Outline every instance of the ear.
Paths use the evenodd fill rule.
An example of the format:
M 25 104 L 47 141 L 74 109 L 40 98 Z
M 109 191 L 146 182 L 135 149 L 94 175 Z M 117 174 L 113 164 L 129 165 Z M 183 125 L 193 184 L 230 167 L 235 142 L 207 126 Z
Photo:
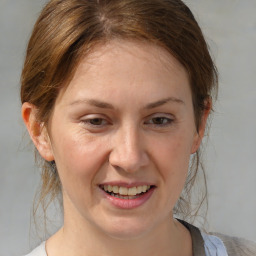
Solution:
M 200 125 L 198 129 L 195 134 L 194 140 L 191 152 L 191 154 L 193 154 L 197 151 L 200 146 L 202 139 L 203 139 L 206 127 L 207 121 L 208 118 L 212 108 L 212 102 L 211 98 L 207 98 L 207 100 L 205 100 L 205 108 L 202 115 L 200 122 Z
M 45 160 L 50 161 L 54 160 L 50 138 L 48 134 L 48 132 L 43 122 L 39 122 L 37 119 L 37 108 L 33 104 L 26 102 L 22 104 L 22 117 L 30 136 L 35 146 L 40 154 Z

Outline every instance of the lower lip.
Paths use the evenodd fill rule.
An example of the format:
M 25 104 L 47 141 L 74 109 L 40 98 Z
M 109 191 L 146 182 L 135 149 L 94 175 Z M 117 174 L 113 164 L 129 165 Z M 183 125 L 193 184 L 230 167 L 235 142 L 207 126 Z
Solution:
M 111 204 L 118 208 L 123 209 L 133 209 L 138 207 L 142 205 L 148 201 L 152 195 L 155 189 L 154 187 L 149 190 L 149 191 L 137 198 L 133 199 L 123 199 L 112 196 L 101 189 L 101 190 L 104 194 L 105 198 L 110 201 Z

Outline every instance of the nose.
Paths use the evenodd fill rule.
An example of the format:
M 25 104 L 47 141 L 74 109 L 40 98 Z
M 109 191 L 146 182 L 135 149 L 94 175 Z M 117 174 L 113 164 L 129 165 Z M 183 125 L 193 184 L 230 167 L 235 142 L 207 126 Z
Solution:
M 132 173 L 136 172 L 140 170 L 144 167 L 148 165 L 149 161 L 148 155 L 144 147 L 143 138 L 138 129 L 129 127 L 128 126 L 118 130 L 112 139 L 112 149 L 109 156 L 109 161 L 111 165 L 120 170 L 120 169 L 126 172 Z

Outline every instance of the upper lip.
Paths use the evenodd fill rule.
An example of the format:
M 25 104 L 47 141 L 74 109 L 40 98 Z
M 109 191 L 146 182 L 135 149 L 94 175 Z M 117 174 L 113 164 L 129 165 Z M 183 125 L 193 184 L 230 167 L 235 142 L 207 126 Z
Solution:
M 105 182 L 98 185 L 100 186 L 109 185 L 113 186 L 124 187 L 128 188 L 142 186 L 144 185 L 155 186 L 153 183 L 147 182 L 131 182 L 115 181 L 111 181 L 109 182 Z

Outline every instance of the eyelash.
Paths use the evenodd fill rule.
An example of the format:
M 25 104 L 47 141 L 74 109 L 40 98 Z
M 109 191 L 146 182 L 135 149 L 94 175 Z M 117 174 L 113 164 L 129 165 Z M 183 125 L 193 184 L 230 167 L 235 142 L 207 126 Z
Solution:
M 158 128 L 171 126 L 175 119 L 164 116 L 158 115 L 160 116 L 156 116 L 152 117 L 144 122 L 143 124 L 150 125 L 151 125 Z M 109 125 L 111 124 L 107 119 L 99 117 L 94 117 L 96 118 L 91 118 L 85 119 L 81 121 L 84 125 L 88 126 L 91 128 L 95 129 L 99 129 L 103 128 L 107 125 Z M 97 124 L 93 123 L 95 120 Z
M 82 119 L 82 123 L 90 126 L 94 128 L 100 128 L 105 125 L 109 124 L 109 123 L 106 119 L 98 117 L 94 118 L 91 118 L 83 120 Z M 92 123 L 93 121 L 97 121 L 95 122 L 99 121 L 102 122 L 99 124 L 94 124 Z M 102 124 L 103 121 L 105 123 L 103 124 Z
M 157 116 L 150 118 L 149 121 L 144 122 L 147 124 L 150 124 L 156 127 L 163 127 L 170 126 L 174 121 L 174 119 L 173 118 L 169 118 L 164 116 Z M 155 124 L 154 121 L 157 121 Z

